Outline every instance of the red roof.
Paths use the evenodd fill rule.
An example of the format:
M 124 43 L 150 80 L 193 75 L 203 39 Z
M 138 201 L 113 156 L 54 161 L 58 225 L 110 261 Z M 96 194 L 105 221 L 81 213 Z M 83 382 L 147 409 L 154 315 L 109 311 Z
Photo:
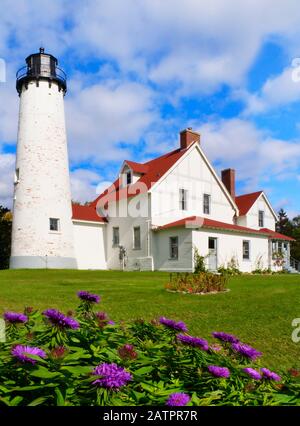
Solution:
M 95 207 L 94 207 L 90 205 L 84 205 L 72 204 L 72 219 L 82 220 L 85 221 L 100 222 L 104 223 L 107 221 L 105 217 L 99 217 L 97 213 Z
M 255 202 L 258 198 L 263 192 L 264 191 L 259 191 L 257 192 L 251 193 L 235 197 L 235 201 L 238 207 L 240 216 L 246 215 Z
M 138 173 L 143 173 L 137 182 L 120 189 L 120 180 L 119 178 L 114 182 L 112 186 L 102 193 L 97 199 L 93 201 L 91 205 L 96 206 L 99 200 L 101 199 L 103 203 L 113 200 L 118 200 L 132 197 L 141 193 L 146 192 L 181 158 L 193 144 L 186 149 L 177 149 L 164 155 L 142 164 L 128 161 L 125 162 L 130 166 L 133 165 L 135 171 L 140 170 Z
M 290 237 L 277 232 L 271 230 L 267 228 L 263 228 L 259 231 L 263 233 L 269 234 L 272 239 L 280 239 L 290 241 L 296 241 L 296 240 Z
M 129 160 L 125 160 L 125 163 L 131 168 L 134 173 L 140 174 L 144 174 L 148 172 L 148 166 L 145 164 L 134 162 Z
M 206 218 L 199 217 L 195 216 L 191 216 L 159 227 L 158 230 L 171 228 L 176 227 L 197 228 L 204 227 L 202 228 L 217 229 L 228 230 L 241 233 L 248 233 L 267 236 L 273 239 L 280 239 L 285 240 L 292 241 L 293 239 L 282 234 L 270 230 L 265 228 L 258 230 L 237 225 L 233 224 L 230 224 Z

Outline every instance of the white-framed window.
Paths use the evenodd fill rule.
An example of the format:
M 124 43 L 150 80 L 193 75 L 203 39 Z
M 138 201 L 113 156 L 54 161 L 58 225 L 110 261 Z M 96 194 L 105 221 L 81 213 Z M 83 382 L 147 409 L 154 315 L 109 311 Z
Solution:
M 60 220 L 57 218 L 49 218 L 49 227 L 50 231 L 55 232 L 61 231 L 60 230 Z
M 242 246 L 243 250 L 243 260 L 250 260 L 250 241 L 248 240 L 243 240 Z
M 120 241 L 119 228 L 120 227 L 113 227 L 113 246 L 119 246 Z
M 264 212 L 263 210 L 259 210 L 258 215 L 258 226 L 260 227 L 264 227 Z
M 133 247 L 136 251 L 137 250 L 141 249 L 141 230 L 140 226 L 138 226 L 133 228 Z
M 173 260 L 178 260 L 179 251 L 178 248 L 178 236 L 171 236 L 173 237 L 169 237 L 169 243 L 170 259 Z
M 179 191 L 179 209 L 182 210 L 187 210 L 188 207 L 187 206 L 188 191 L 186 189 L 180 188 Z
M 211 196 L 208 194 L 203 194 L 203 213 L 206 214 L 210 214 L 211 208 Z
M 132 183 L 132 175 L 131 171 L 127 171 L 129 172 L 126 172 L 126 184 L 129 185 Z

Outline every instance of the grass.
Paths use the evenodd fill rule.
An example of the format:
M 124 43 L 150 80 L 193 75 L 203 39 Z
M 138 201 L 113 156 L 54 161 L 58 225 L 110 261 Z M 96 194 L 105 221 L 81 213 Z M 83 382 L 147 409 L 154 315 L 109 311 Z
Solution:
M 114 321 L 138 318 L 152 319 L 163 315 L 170 318 L 186 321 L 191 334 L 210 339 L 210 332 L 215 331 L 225 331 L 235 334 L 264 353 L 262 360 L 265 365 L 277 370 L 295 367 L 300 368 L 300 343 L 293 343 L 291 336 L 293 330 L 291 323 L 294 318 L 300 317 L 300 276 L 292 275 L 260 276 L 240 276 L 231 278 L 229 284 L 230 292 L 221 294 L 200 296 L 169 293 L 164 290 L 164 285 L 168 279 L 168 274 L 157 272 L 151 273 L 141 272 L 48 270 L 21 270 L 17 271 L 0 271 L 0 314 L 6 310 L 22 310 L 26 305 L 41 309 L 52 307 L 66 311 L 75 307 L 77 302 L 76 294 L 78 290 L 84 289 L 101 294 L 102 301 L 98 308 L 107 312 Z

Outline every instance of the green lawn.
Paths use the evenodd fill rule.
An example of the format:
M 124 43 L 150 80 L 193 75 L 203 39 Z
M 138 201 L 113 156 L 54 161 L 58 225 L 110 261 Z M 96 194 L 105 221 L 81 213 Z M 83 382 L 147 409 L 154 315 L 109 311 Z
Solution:
M 300 317 L 300 276 L 285 275 L 269 276 L 244 276 L 231 278 L 229 284 L 230 292 L 217 295 L 196 296 L 169 293 L 164 290 L 164 284 L 168 279 L 168 273 L 156 273 L 104 271 L 23 270 L 21 271 L 0 271 L 0 299 L 1 313 L 6 310 L 22 310 L 24 306 L 33 306 L 40 309 L 51 307 L 65 311 L 74 308 L 77 302 L 76 294 L 78 290 L 85 289 L 100 294 L 103 298 L 98 310 L 104 310 L 116 321 L 124 319 L 139 318 L 152 319 L 162 315 L 171 318 L 185 321 L 189 327 L 189 333 L 209 339 L 213 330 L 229 332 L 235 334 L 264 353 L 263 361 L 267 366 L 278 369 L 300 367 L 300 344 L 293 343 L 291 339 L 292 328 L 291 323 L 293 319 Z

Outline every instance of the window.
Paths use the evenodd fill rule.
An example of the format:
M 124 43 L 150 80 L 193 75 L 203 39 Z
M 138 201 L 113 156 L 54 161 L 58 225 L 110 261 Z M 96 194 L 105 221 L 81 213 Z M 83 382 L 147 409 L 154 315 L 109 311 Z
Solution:
M 130 185 L 132 181 L 132 176 L 130 171 L 126 173 L 126 181 L 127 185 Z
M 19 183 L 20 177 L 19 169 L 18 167 L 15 171 L 15 184 Z
M 178 237 L 171 237 L 169 238 L 170 252 L 170 259 L 175 260 L 179 259 L 178 258 Z
M 208 194 L 204 194 L 203 197 L 203 213 L 206 214 L 210 214 L 210 204 L 211 196 Z
M 243 243 L 243 260 L 250 260 L 250 241 L 246 240 L 244 240 Z
M 49 221 L 50 222 L 49 225 L 50 231 L 57 231 L 55 232 L 59 231 L 59 219 L 55 218 L 50 218 Z
M 113 246 L 119 246 L 120 239 L 119 236 L 119 227 L 113 227 Z
M 259 211 L 259 227 L 264 227 L 264 211 L 260 210 Z
M 182 210 L 187 210 L 187 197 L 188 191 L 184 189 L 179 189 L 179 209 Z
M 141 249 L 141 232 L 140 227 L 135 227 L 133 228 L 134 232 L 134 244 L 133 248 L 136 249 Z

